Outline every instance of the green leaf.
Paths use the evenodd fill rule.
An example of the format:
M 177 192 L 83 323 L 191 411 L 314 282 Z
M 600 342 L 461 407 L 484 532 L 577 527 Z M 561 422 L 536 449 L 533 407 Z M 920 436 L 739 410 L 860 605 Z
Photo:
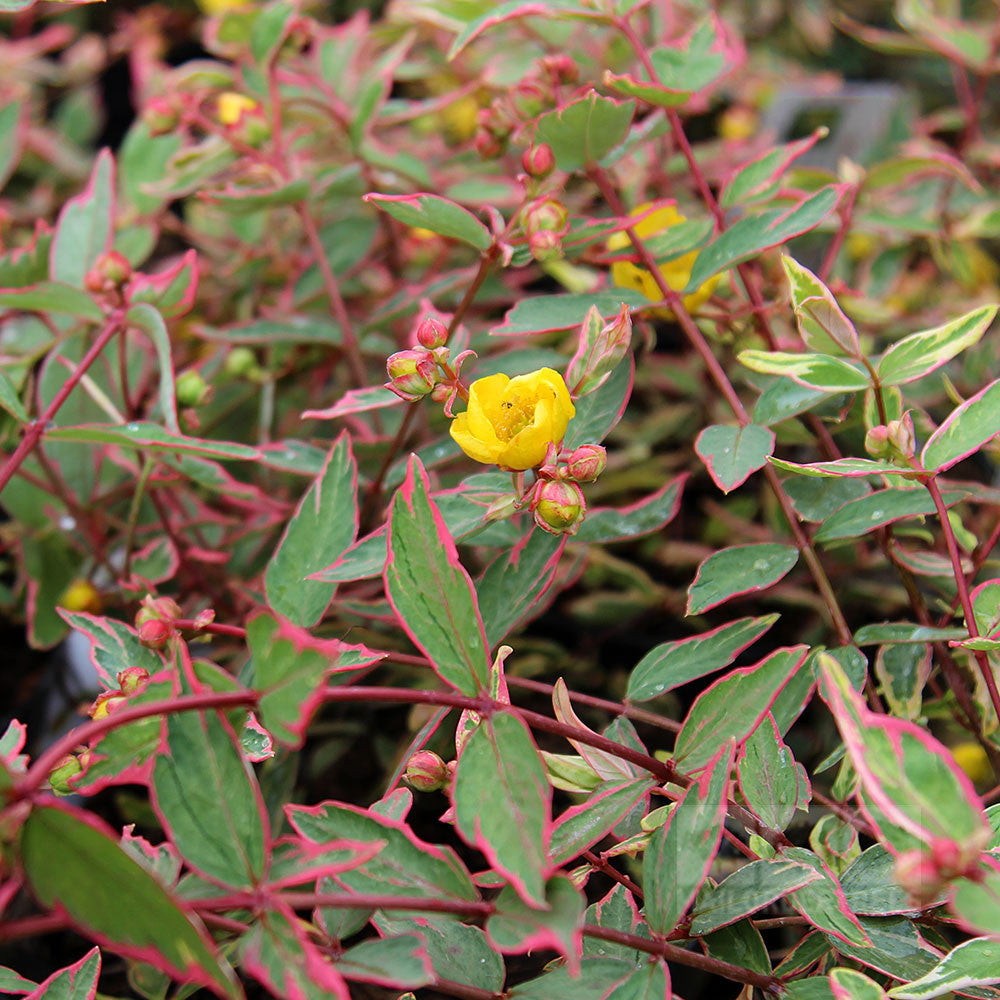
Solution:
M 673 757 L 675 765 L 689 772 L 706 765 L 721 744 L 729 740 L 739 743 L 755 729 L 781 690 L 804 663 L 807 653 L 807 646 L 778 649 L 756 665 L 732 671 L 703 692 L 694 702 L 676 738 Z
M 916 720 L 920 716 L 923 690 L 931 671 L 931 660 L 929 648 L 920 644 L 894 644 L 879 647 L 875 662 L 875 674 L 879 683 L 879 690 L 887 702 L 892 714 L 898 717 Z
M 0 191 L 17 168 L 23 149 L 23 142 L 26 131 L 22 117 L 25 110 L 25 102 L 11 99 L 8 95 L 5 105 L 0 110 Z
M 397 918 L 394 913 L 392 920 L 380 912 L 373 919 L 380 932 L 386 934 L 417 933 L 422 938 L 436 978 L 467 985 L 495 993 L 502 993 L 505 971 L 502 957 L 488 944 L 485 934 L 479 927 L 463 924 L 451 917 L 426 913 L 412 919 Z
M 171 157 L 181 148 L 183 140 L 179 130 L 156 136 L 151 136 L 148 126 L 141 118 L 137 118 L 126 135 L 119 152 L 119 178 L 121 194 L 142 215 L 148 215 L 157 211 L 166 199 L 147 192 L 147 185 L 163 177 Z
M 337 561 L 354 540 L 357 532 L 357 467 L 353 457 L 349 435 L 343 433 L 330 451 L 321 471 L 300 501 L 265 572 L 265 586 L 268 603 L 274 610 L 298 625 L 309 628 L 320 620 L 336 590 L 337 585 L 307 578 Z
M 24 978 L 13 970 L 6 967 L 0 967 L 0 991 L 11 994 L 25 994 L 30 993 L 36 988 L 38 984 Z
M 798 550 L 795 546 L 773 543 L 758 543 L 731 547 L 715 552 L 702 562 L 688 592 L 687 615 L 702 613 L 736 596 L 765 589 L 780 581 L 792 568 L 798 560 Z
M 812 868 L 819 876 L 817 880 L 789 894 L 787 901 L 814 926 L 835 939 L 859 946 L 867 946 L 870 942 L 858 919 L 848 908 L 840 884 L 836 878 L 812 851 L 796 847 L 788 847 L 783 850 L 784 857 Z
M 545 909 L 540 909 L 527 905 L 513 888 L 505 887 L 495 901 L 495 910 L 486 923 L 486 933 L 493 945 L 504 954 L 521 954 L 537 948 L 553 948 L 564 957 L 571 972 L 579 968 L 582 935 L 581 928 L 586 902 L 582 894 L 565 875 L 556 874 L 545 884 Z
M 263 724 L 280 743 L 297 749 L 304 744 L 308 722 L 322 701 L 322 686 L 332 676 L 341 683 L 349 682 L 365 672 L 365 668 L 383 658 L 385 654 L 372 652 L 362 645 L 349 645 L 337 639 L 320 640 L 287 623 L 280 622 L 266 614 L 259 614 L 247 624 L 247 642 L 253 658 L 254 686 L 260 691 L 259 712 Z
M 159 368 L 159 399 L 162 415 L 168 430 L 176 434 L 181 433 L 178 422 L 173 363 L 170 337 L 163 318 L 157 309 L 147 303 L 138 303 L 130 307 L 125 317 L 129 324 L 143 331 L 153 344 Z
M 777 146 L 757 156 L 735 169 L 725 182 L 719 195 L 719 204 L 725 209 L 737 204 L 769 199 L 777 193 L 785 172 L 796 159 L 829 134 L 829 130 L 821 126 L 810 135 L 797 141 Z
M 750 920 L 739 920 L 701 937 L 701 943 L 710 957 L 716 958 L 765 975 L 771 975 L 772 967 L 767 947 L 764 942 L 761 933 Z
M 842 194 L 842 188 L 837 185 L 830 185 L 807 197 L 788 210 L 774 209 L 740 219 L 702 250 L 693 265 L 690 280 L 684 290 L 686 294 L 693 292 L 714 274 L 743 262 L 767 249 L 777 246 L 814 228 L 836 208 Z
M 755 423 L 770 426 L 809 410 L 830 396 L 823 391 L 808 388 L 785 378 L 779 377 L 772 380 L 759 397 L 753 411 L 753 419 Z
M 915 333 L 894 344 L 880 359 L 877 369 L 879 380 L 883 386 L 901 385 L 920 378 L 932 372 L 967 348 L 977 343 L 988 329 L 996 315 L 998 305 L 980 307 L 951 322 L 936 328 Z
M 257 449 L 238 443 L 194 438 L 172 432 L 156 424 L 146 421 L 137 421 L 123 425 L 101 424 L 86 424 L 77 426 L 53 428 L 45 433 L 45 441 L 63 441 L 119 445 L 155 451 L 169 451 L 189 452 L 220 459 L 255 461 L 261 456 Z
M 896 1000 L 927 1000 L 954 991 L 962 991 L 969 987 L 984 986 L 1000 983 L 1000 943 L 991 938 L 974 938 L 956 946 L 929 972 L 912 982 L 890 989 L 888 995 Z
M 849 968 L 839 968 L 831 971 L 830 976 L 831 987 L 836 990 L 835 995 L 839 1000 L 887 1000 L 887 995 L 879 984 L 862 973 Z
M 85 276 L 99 255 L 111 247 L 115 208 L 114 191 L 114 160 L 110 151 L 104 148 L 98 155 L 86 187 L 82 193 L 66 202 L 59 215 L 51 248 L 50 277 L 54 281 L 82 288 Z
M 535 141 L 548 143 L 552 149 L 559 169 L 566 171 L 580 170 L 594 166 L 623 141 L 629 130 L 636 105 L 631 101 L 622 102 L 598 95 L 596 91 L 592 90 L 584 96 L 538 118 L 535 131 Z
M 99 323 L 104 317 L 101 309 L 88 294 L 81 289 L 57 282 L 42 281 L 22 288 L 9 288 L 0 290 L 0 306 L 27 311 L 62 314 Z
M 504 3 L 487 5 L 487 12 L 467 22 L 454 40 L 446 56 L 448 61 L 452 60 L 479 35 L 496 26 L 516 18 L 535 16 L 550 18 L 554 16 L 592 18 L 600 16 L 593 9 L 573 0 L 539 0 L 533 3 L 526 0 L 508 0 Z
M 300 177 L 287 182 L 266 186 L 242 186 L 235 184 L 229 184 L 223 189 L 205 193 L 207 200 L 219 205 L 226 211 L 236 215 L 246 215 L 270 208 L 295 205 L 307 199 L 311 192 L 312 184 L 309 179 Z
M 782 261 L 790 286 L 792 302 L 802 339 L 808 349 L 821 354 L 847 354 L 860 360 L 863 356 L 856 329 L 840 308 L 827 286 L 814 274 L 789 256 L 783 256 Z
M 318 344 L 328 346 L 339 346 L 342 342 L 342 330 L 331 317 L 292 313 L 285 316 L 280 320 L 257 319 L 249 322 L 217 327 L 197 326 L 198 335 L 204 339 L 232 344 L 244 344 L 254 346 L 281 344 Z M 352 390 L 352 399 L 365 392 L 381 397 L 385 390 L 383 385 L 364 390 Z M 352 411 L 359 412 L 360 406 Z
M 435 899 L 475 901 L 480 897 L 467 870 L 451 847 L 437 846 L 419 840 L 405 824 L 373 812 L 335 802 L 326 802 L 316 806 L 287 806 L 288 821 L 297 832 L 314 843 L 323 844 L 333 840 L 342 840 L 357 844 L 381 845 L 381 849 L 363 865 L 337 874 L 338 882 L 356 894 L 414 895 Z
M 841 877 L 841 884 L 847 904 L 854 913 L 865 915 L 885 915 L 912 912 L 918 908 L 895 880 L 895 858 L 880 844 L 875 844 L 864 851 L 850 864 Z
M 571 976 L 566 966 L 558 967 L 538 977 L 519 984 L 507 992 L 508 1000 L 606 1000 L 613 989 L 628 978 L 635 970 L 635 964 L 618 959 L 596 957 L 584 959 L 578 976 Z
M 674 930 L 704 880 L 717 852 L 725 819 L 728 780 L 733 761 L 734 745 L 724 741 L 722 750 L 710 758 L 701 777 L 687 789 L 672 812 L 667 824 L 656 830 L 651 837 L 643 858 L 643 880 L 646 918 L 653 932 L 667 934 Z
M 100 950 L 95 947 L 76 963 L 54 973 L 38 986 L 34 992 L 30 989 L 14 989 L 18 993 L 31 993 L 31 1000 L 94 1000 L 102 964 Z M 0 978 L 0 988 L 4 987 Z
M 912 470 L 885 462 L 864 459 L 846 458 L 833 461 L 808 464 L 799 464 L 771 457 L 769 461 L 780 469 L 811 477 L 856 477 L 878 475 L 908 475 Z
M 667 483 L 654 493 L 625 508 L 591 508 L 574 538 L 575 543 L 588 542 L 607 543 L 641 537 L 662 529 L 675 517 L 680 507 L 681 495 L 687 476 L 680 476 Z
M 647 777 L 615 784 L 603 782 L 586 802 L 567 810 L 560 816 L 553 829 L 550 847 L 550 853 L 553 864 L 561 866 L 572 860 L 611 831 L 649 790 L 653 783 Z
M 253 21 L 250 37 L 250 52 L 255 62 L 261 67 L 267 67 L 277 54 L 288 32 L 290 23 L 297 15 L 297 9 L 294 3 L 283 0 L 279 0 L 263 7 Z
M 662 958 L 646 957 L 634 972 L 608 995 L 608 1000 L 659 1000 L 672 995 L 670 974 L 667 964 Z
M 780 616 L 774 614 L 757 618 L 743 618 L 703 634 L 686 639 L 661 644 L 646 654 L 633 670 L 629 680 L 627 698 L 631 701 L 646 701 L 683 684 L 727 666 L 741 652 L 767 631 Z
M 754 472 L 765 466 L 774 449 L 775 439 L 774 433 L 768 428 L 755 424 L 743 425 L 712 425 L 702 430 L 695 442 L 695 450 L 706 466 L 711 477 L 720 490 L 727 493 L 739 486 Z
M 800 797 L 800 774 L 791 750 L 781 739 L 772 718 L 767 715 L 746 741 L 740 756 L 738 766 L 739 787 L 744 799 L 766 826 L 783 831 L 791 820 Z
M 384 573 L 387 596 L 404 629 L 432 662 L 435 670 L 449 684 L 465 694 L 475 694 L 488 689 L 487 643 L 472 581 L 460 562 L 453 541 L 434 501 L 430 498 L 427 475 L 416 456 L 411 456 L 405 481 L 394 497 L 389 520 L 389 553 Z
M 454 202 L 436 195 L 421 193 L 409 195 L 392 195 L 370 194 L 365 196 L 365 200 L 410 227 L 424 228 L 443 236 L 463 242 L 482 252 L 488 251 L 494 240 L 489 231 L 471 212 Z
M 815 880 L 819 877 L 813 869 L 797 862 L 781 859 L 762 859 L 743 866 L 730 875 L 711 891 L 706 893 L 693 912 L 690 931 L 693 935 L 699 936 L 734 922 L 785 896 L 790 892 Z
M 1000 380 L 996 380 L 955 409 L 927 441 L 921 455 L 921 463 L 927 472 L 942 472 L 968 456 L 1000 432 Z
M 877 491 L 845 504 L 827 518 L 817 530 L 814 536 L 814 541 L 823 542 L 859 537 L 884 525 L 909 517 L 931 515 L 935 514 L 935 506 L 928 492 L 923 487 L 898 489 L 890 488 Z M 953 491 L 944 495 L 946 505 L 951 506 L 967 498 L 968 493 Z
M 399 989 L 413 989 L 433 983 L 434 976 L 422 937 L 415 933 L 391 937 L 367 939 L 346 950 L 335 962 L 336 969 L 344 978 Z
M 863 626 L 855 632 L 854 641 L 857 646 L 878 645 L 889 643 L 923 643 L 954 640 L 968 637 L 966 628 L 954 627 L 945 627 L 941 628 L 904 623 L 882 623 Z
M 848 478 L 793 476 L 785 480 L 782 484 L 796 511 L 803 519 L 813 522 L 822 522 L 831 516 L 836 510 L 851 502 L 869 494 L 871 490 L 866 482 L 858 478 Z
M 218 954 L 204 928 L 193 914 L 188 914 L 156 878 L 130 857 L 96 818 L 54 805 L 35 805 L 22 828 L 20 844 L 21 861 L 35 897 L 46 908 L 58 907 L 85 933 L 103 939 L 118 953 L 146 961 L 178 978 L 202 984 L 221 997 L 237 999 L 243 995 L 232 969 Z
M 117 687 L 117 673 L 132 666 L 141 667 L 151 676 L 164 669 L 164 660 L 159 653 L 141 644 L 135 631 L 124 623 L 108 618 L 81 612 L 71 612 L 63 610 L 59 613 L 71 627 L 85 635 L 90 643 L 90 659 L 103 686 L 109 688 Z
M 65 623 L 56 609 L 64 593 L 81 571 L 82 558 L 63 534 L 51 532 L 25 536 L 20 542 L 21 560 L 27 582 L 28 643 L 34 649 L 47 649 L 57 644 L 66 634 Z
M 960 880 L 955 888 L 951 903 L 952 909 L 962 922 L 982 932 L 995 936 L 1000 934 L 1000 873 L 994 870 L 983 870 L 981 880 L 974 882 L 967 879 Z
M 166 719 L 166 746 L 155 762 L 152 791 L 173 843 L 188 863 L 209 878 L 234 887 L 249 888 L 260 883 L 267 871 L 267 835 L 261 810 L 262 802 L 252 771 L 239 750 L 229 725 L 224 725 L 216 713 L 188 712 L 169 714 Z
M 837 392 L 853 392 L 865 390 L 871 387 L 870 377 L 865 371 L 841 358 L 825 354 L 774 352 L 755 350 L 744 350 L 738 355 L 738 359 L 744 366 L 761 373 L 787 376 L 800 385 L 828 393 Z
M 520 336 L 526 334 L 545 333 L 579 327 L 583 322 L 591 306 L 595 306 L 605 321 L 616 317 L 623 303 L 634 309 L 649 305 L 649 300 L 639 292 L 629 289 L 619 289 L 613 292 L 583 293 L 562 293 L 522 298 L 505 314 L 503 325 L 492 328 L 492 336 Z
M 558 536 L 536 529 L 510 551 L 499 556 L 486 570 L 477 588 L 478 599 L 488 645 L 491 649 L 531 616 L 532 612 L 541 613 L 545 605 L 540 603 L 552 582 L 565 541 L 565 536 Z
M 516 715 L 503 713 L 485 718 L 467 739 L 459 758 L 453 791 L 456 828 L 466 841 L 482 850 L 493 866 L 508 879 L 513 887 L 528 904 L 545 905 L 545 882 L 551 868 L 548 856 L 551 791 L 539 753 L 525 724 Z
M 577 401 L 575 416 L 570 420 L 563 444 L 564 450 L 572 450 L 582 444 L 599 444 L 620 420 L 630 397 L 633 383 L 634 361 L 630 355 L 619 363 L 602 386 Z

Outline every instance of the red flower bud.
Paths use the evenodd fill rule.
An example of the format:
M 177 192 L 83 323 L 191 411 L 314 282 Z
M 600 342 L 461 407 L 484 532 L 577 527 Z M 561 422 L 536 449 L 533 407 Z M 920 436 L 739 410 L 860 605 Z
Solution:
M 419 324 L 416 335 L 418 343 L 423 347 L 431 350 L 445 346 L 448 338 L 448 329 L 438 318 L 431 316 L 427 316 Z
M 127 702 L 126 696 L 120 691 L 107 691 L 100 694 L 91 707 L 89 714 L 92 719 L 96 720 L 104 718 L 111 714 Z
M 551 534 L 575 534 L 583 520 L 586 512 L 586 506 L 583 494 L 576 483 L 560 480 L 542 481 L 537 488 L 532 503 L 532 509 L 536 525 Z
M 548 143 L 539 143 L 526 150 L 522 157 L 522 166 L 525 172 L 530 176 L 537 179 L 543 179 L 553 172 L 556 164 L 553 152 Z
M 529 237 L 537 232 L 550 231 L 563 236 L 568 228 L 568 212 L 566 208 L 559 200 L 552 196 L 547 196 L 530 201 L 522 210 L 521 219 L 522 227 Z
M 122 693 L 127 696 L 142 692 L 149 683 L 149 675 L 145 668 L 134 666 L 118 672 L 117 679 Z
M 540 262 L 545 262 L 560 259 L 563 255 L 561 236 L 556 232 L 545 230 L 530 234 L 529 239 L 529 248 L 534 259 Z
M 939 895 L 943 888 L 943 882 L 938 868 L 930 856 L 926 855 L 918 848 L 904 852 L 897 857 L 895 864 L 895 878 L 899 884 L 915 902 L 926 904 Z
M 138 625 L 138 635 L 140 643 L 148 648 L 157 649 L 163 649 L 174 630 L 172 625 L 165 621 L 157 619 L 149 619 Z
M 417 791 L 428 792 L 436 791 L 445 787 L 449 780 L 449 772 L 447 766 L 441 757 L 433 751 L 425 750 L 413 754 L 408 761 L 404 775 L 406 782 Z
M 391 379 L 385 386 L 403 399 L 411 402 L 421 399 L 433 390 L 437 381 L 437 369 L 433 359 L 424 349 L 413 349 L 396 352 L 387 359 L 387 373 Z
M 597 479 L 607 466 L 606 449 L 600 445 L 586 444 L 577 448 L 569 457 L 566 468 L 570 477 L 578 482 L 591 482 Z

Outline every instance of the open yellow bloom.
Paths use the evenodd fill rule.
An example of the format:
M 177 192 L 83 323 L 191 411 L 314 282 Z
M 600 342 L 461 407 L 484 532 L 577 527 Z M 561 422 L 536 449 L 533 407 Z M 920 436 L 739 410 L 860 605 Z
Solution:
M 245 95 L 230 91 L 222 93 L 218 98 L 217 107 L 218 121 L 224 125 L 236 125 L 244 113 L 255 111 L 258 107 L 257 101 Z
M 618 286 L 637 290 L 652 302 L 662 301 L 663 296 L 652 274 L 646 269 L 630 262 L 622 261 L 611 264 L 611 280 Z M 671 227 L 688 220 L 672 205 L 667 205 L 649 213 L 652 203 L 647 202 L 637 207 L 631 217 L 641 219 L 634 226 L 636 234 L 642 238 L 658 235 Z M 670 288 L 678 292 L 687 286 L 698 251 L 692 251 L 662 265 L 659 270 Z M 692 293 L 683 297 L 683 304 L 689 312 L 695 311 L 709 299 L 720 278 L 716 275 L 710 278 Z M 630 248 L 630 241 L 626 232 L 617 232 L 608 241 L 608 249 L 612 251 Z M 669 309 L 659 310 L 661 315 L 668 317 L 672 315 Z
M 523 471 L 542 464 L 549 444 L 561 442 L 575 409 L 563 377 L 551 368 L 544 368 L 512 379 L 501 373 L 480 379 L 471 385 L 467 410 L 454 418 L 450 430 L 451 435 L 465 453 L 474 460 L 512 470 Z

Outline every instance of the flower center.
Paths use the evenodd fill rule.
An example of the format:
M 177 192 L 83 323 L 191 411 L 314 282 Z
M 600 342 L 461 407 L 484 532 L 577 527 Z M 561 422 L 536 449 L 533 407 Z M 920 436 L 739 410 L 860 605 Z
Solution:
M 499 440 L 507 442 L 532 423 L 534 416 L 535 400 L 522 397 L 515 392 L 501 400 L 499 406 L 499 412 L 494 422 L 494 430 Z

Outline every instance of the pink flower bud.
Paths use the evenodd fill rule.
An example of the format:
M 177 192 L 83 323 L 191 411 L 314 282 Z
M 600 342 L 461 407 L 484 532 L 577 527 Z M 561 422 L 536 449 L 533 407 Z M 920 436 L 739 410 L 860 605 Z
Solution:
M 416 336 L 419 344 L 425 348 L 433 350 L 442 347 L 447 343 L 448 335 L 447 327 L 438 319 L 432 316 L 426 316 L 418 326 Z
M 145 689 L 149 682 L 149 675 L 145 668 L 134 666 L 121 671 L 116 676 L 122 693 L 127 696 L 140 693 Z
M 579 77 L 579 68 L 570 56 L 564 54 L 548 55 L 541 60 L 541 64 L 558 83 L 575 83 Z
M 535 118 L 545 110 L 550 101 L 543 88 L 537 83 L 529 81 L 522 81 L 510 93 L 510 105 L 520 119 L 527 120 Z
M 437 381 L 436 365 L 432 357 L 423 349 L 413 349 L 398 352 L 390 356 L 387 361 L 387 373 L 390 377 L 390 382 L 386 383 L 386 387 L 406 401 L 417 401 L 432 391 Z
M 151 649 L 163 649 L 174 631 L 173 626 L 168 622 L 153 618 L 142 622 L 138 626 L 138 636 L 141 644 Z
M 550 261 L 560 259 L 563 255 L 561 235 L 552 231 L 543 230 L 530 234 L 528 243 L 531 253 L 534 259 L 540 262 Z
M 606 449 L 600 445 L 586 444 L 577 448 L 568 459 L 566 469 L 570 477 L 578 482 L 588 483 L 596 480 L 604 470 L 607 464 Z
M 551 196 L 547 196 L 529 202 L 522 211 L 521 218 L 522 227 L 529 238 L 536 233 L 544 231 L 550 231 L 563 236 L 568 228 L 568 212 L 565 206 L 557 199 Z
M 201 631 L 214 622 L 215 618 L 215 613 L 214 609 L 209 608 L 198 613 L 193 620 L 193 628 L 195 632 Z
M 181 607 L 171 598 L 167 597 L 155 598 L 148 594 L 142 600 L 140 609 L 136 616 L 135 623 L 137 628 L 146 621 L 153 620 L 163 621 L 171 624 L 182 615 Z
M 71 754 L 62 758 L 50 774 L 49 781 L 52 791 L 58 795 L 64 795 L 71 794 L 74 790 L 70 784 L 71 780 L 84 770 L 79 759 Z
M 929 902 L 942 892 L 943 884 L 939 870 L 932 858 L 918 849 L 902 852 L 897 858 L 895 864 L 895 879 L 914 901 L 924 904 Z
M 551 534 L 575 534 L 583 520 L 586 512 L 586 506 L 583 494 L 576 483 L 559 480 L 540 482 L 531 505 L 536 525 Z
M 92 719 L 97 720 L 107 717 L 127 702 L 126 696 L 120 691 L 107 691 L 100 694 L 91 707 L 89 714 Z
M 888 457 L 892 450 L 889 440 L 888 429 L 886 425 L 879 425 L 869 429 L 866 435 L 864 445 L 866 453 L 873 458 L 878 459 Z
M 179 116 L 176 108 L 170 100 L 161 96 L 155 96 L 148 101 L 142 113 L 142 117 L 151 136 L 158 136 L 170 133 L 176 129 L 179 123 Z
M 502 520 L 512 516 L 518 509 L 518 502 L 516 494 L 503 494 L 491 503 L 487 509 L 484 518 L 485 521 L 490 522 Z
M 915 432 L 911 413 L 907 411 L 900 419 L 891 421 L 886 425 L 889 443 L 900 459 L 908 459 L 913 457 L 915 450 Z
M 479 156 L 484 160 L 496 159 L 501 156 L 507 143 L 488 129 L 480 128 L 477 132 L 474 141 L 474 146 Z
M 530 176 L 537 179 L 543 179 L 551 174 L 555 167 L 555 158 L 551 147 L 546 143 L 539 143 L 526 150 L 522 157 L 522 166 L 525 172 Z
M 433 751 L 425 750 L 413 754 L 408 761 L 404 775 L 406 782 L 417 791 L 428 792 L 440 790 L 448 784 L 449 774 L 447 766 L 441 757 Z

